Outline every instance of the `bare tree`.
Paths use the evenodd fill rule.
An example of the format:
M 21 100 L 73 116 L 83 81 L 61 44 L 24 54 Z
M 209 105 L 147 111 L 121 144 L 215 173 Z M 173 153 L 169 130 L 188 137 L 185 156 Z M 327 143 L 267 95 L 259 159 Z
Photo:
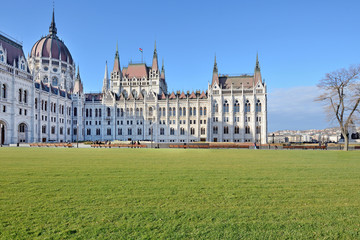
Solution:
M 321 94 L 315 100 L 325 102 L 325 106 L 328 113 L 330 115 L 337 120 L 342 134 L 344 138 L 344 151 L 348 151 L 349 141 L 349 125 L 356 122 L 356 118 L 360 111 L 359 105 L 360 101 L 360 65 L 354 65 L 356 66 L 351 66 L 347 69 L 342 69 L 326 74 L 325 78 L 319 82 L 318 87 L 321 91 Z

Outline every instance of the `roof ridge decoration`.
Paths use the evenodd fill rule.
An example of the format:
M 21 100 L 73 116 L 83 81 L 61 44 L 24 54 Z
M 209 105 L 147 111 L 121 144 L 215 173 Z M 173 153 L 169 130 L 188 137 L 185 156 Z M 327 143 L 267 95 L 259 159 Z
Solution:
M 170 99 L 176 99 L 176 96 L 173 90 L 169 98 Z
M 184 92 L 182 90 L 182 92 L 179 98 L 182 99 L 186 99 L 186 96 Z

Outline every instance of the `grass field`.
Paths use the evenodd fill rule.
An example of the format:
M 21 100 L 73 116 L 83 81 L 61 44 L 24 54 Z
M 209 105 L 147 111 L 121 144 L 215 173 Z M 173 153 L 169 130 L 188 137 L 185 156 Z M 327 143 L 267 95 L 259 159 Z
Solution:
M 360 239 L 360 152 L 324 151 L 208 150 L 161 149 L 68 149 L 0 148 L 0 239 L 168 239 L 349 239 Z

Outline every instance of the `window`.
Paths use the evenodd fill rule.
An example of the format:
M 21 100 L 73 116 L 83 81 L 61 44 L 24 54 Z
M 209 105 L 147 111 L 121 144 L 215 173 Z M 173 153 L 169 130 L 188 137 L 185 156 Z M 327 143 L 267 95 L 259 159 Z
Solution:
M 195 128 L 190 128 L 190 131 L 191 135 L 195 135 Z
M 24 90 L 24 100 L 23 98 L 25 104 L 26 102 L 27 104 L 27 95 L 28 95 L 26 90 Z
M 122 128 L 118 128 L 118 135 L 122 135 Z
M 228 134 L 229 133 L 229 129 L 228 126 L 225 126 L 224 129 L 224 134 Z
M 204 111 L 203 115 L 206 116 L 207 115 L 207 111 L 206 107 L 204 107 Z
M 173 109 L 173 116 L 176 116 L 176 110 L 174 106 Z
M 250 126 L 246 126 L 245 129 L 245 134 L 250 134 Z
M 128 135 L 132 135 L 132 129 L 130 128 L 128 128 Z
M 148 135 L 152 135 L 153 131 L 153 129 L 151 128 L 149 128 Z
M 194 107 L 193 110 L 193 115 L 196 116 L 196 107 Z
M 22 101 L 22 89 L 19 89 L 19 92 L 18 99 L 21 104 Z
M 256 107 L 256 112 L 261 112 L 261 104 L 260 100 L 257 100 Z
M 57 77 L 53 77 L 52 80 L 52 84 L 53 86 L 57 86 L 58 84 L 58 78 Z
M 142 135 L 142 130 L 143 129 L 139 128 L 137 130 L 137 135 Z
M 59 130 L 60 135 L 63 135 L 63 127 L 60 127 L 60 132 Z
M 111 128 L 108 128 L 107 130 L 107 134 L 108 136 L 111 135 Z
M 183 107 L 183 116 L 186 116 L 186 109 L 187 108 Z
M 246 100 L 245 107 L 245 112 L 250 112 L 250 106 L 251 108 L 249 100 Z
M 175 135 L 175 129 L 174 128 L 170 128 L 170 135 Z
M 44 83 L 48 83 L 48 77 L 46 76 L 44 76 L 43 81 Z M 43 68 L 45 69 L 46 71 L 48 70 L 44 68 L 46 68 L 48 67 Z
M 229 111 L 229 104 L 227 100 L 226 99 L 224 103 L 224 107 L 223 111 L 226 113 L 230 112 Z
M 201 128 L 201 135 L 205 135 L 206 130 L 204 129 L 206 128 Z
M 261 117 L 256 117 L 256 122 L 261 122 Z
M 239 127 L 237 126 L 235 126 L 234 132 L 236 133 L 234 134 L 239 134 L 240 130 L 239 132 Z
M 199 115 L 202 116 L 203 112 L 203 108 L 201 106 L 199 109 Z
M 100 128 L 96 129 L 96 135 L 100 135 L 100 129 L 98 129 Z
M 108 106 L 107 108 L 107 116 L 110 117 L 111 115 L 111 110 Z
M 77 108 L 75 106 L 74 111 L 74 116 L 77 116 Z
M 89 112 L 89 116 L 92 117 L 92 109 L 90 109 Z
M 180 128 L 180 135 L 185 135 L 185 129 L 184 128 Z
M 213 112 L 217 113 L 218 111 L 218 104 L 215 100 L 213 107 Z
M 182 108 L 180 106 L 179 111 L 179 115 L 182 116 Z
M 0 50 L 0 61 L 3 62 L 4 62 L 4 54 L 2 50 Z
M 86 109 L 86 117 L 90 116 L 89 115 L 88 112 L 89 114 L 89 109 Z
M 55 134 L 56 133 L 56 129 L 55 126 L 52 126 L 51 129 L 51 134 Z
M 101 109 L 99 109 L 99 117 L 101 117 Z
M 42 133 L 45 134 L 46 134 L 46 125 L 43 125 L 42 128 Z
M 7 89 L 5 84 L 3 84 L 2 87 L 2 97 L 5 98 L 7 97 Z
M 160 135 L 164 135 L 165 133 L 165 132 L 164 128 L 160 128 Z
M 189 111 L 189 116 L 192 116 L 192 108 L 190 106 Z
M 213 128 L 213 134 L 218 134 L 218 128 L 219 127 L 215 126 Z
M 234 105 L 234 109 L 235 113 L 240 112 L 240 105 L 238 100 L 236 100 Z
M 261 132 L 261 126 L 257 126 L 256 129 L 256 134 L 260 134 Z
M 87 135 L 91 135 L 91 129 L 87 129 Z
M 153 108 L 151 107 L 149 107 L 149 114 L 148 112 L 149 116 L 151 116 L 153 115 Z

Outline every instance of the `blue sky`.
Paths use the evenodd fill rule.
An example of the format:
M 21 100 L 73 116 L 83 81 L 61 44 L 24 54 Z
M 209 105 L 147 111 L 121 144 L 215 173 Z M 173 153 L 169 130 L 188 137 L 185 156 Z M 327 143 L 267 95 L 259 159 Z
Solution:
M 109 69 L 112 69 L 116 43 L 119 43 L 120 62 L 123 67 L 131 60 L 140 62 L 141 58 L 138 48 L 143 48 L 145 61 L 151 65 L 154 43 L 156 39 L 160 61 L 164 58 L 167 79 L 169 90 L 207 90 L 207 82 L 211 80 L 214 57 L 216 52 L 220 74 L 233 74 L 252 73 L 255 65 L 256 52 L 258 52 L 263 77 L 268 84 L 269 96 L 269 130 L 321 128 L 332 126 L 325 118 L 321 106 L 313 101 L 317 94 L 316 83 L 328 72 L 354 64 L 359 63 L 360 49 L 359 41 L 360 1 L 255 1 L 159 1 L 155 0 L 125 1 L 72 1 L 64 0 L 55 2 L 55 15 L 58 34 L 68 47 L 76 63 L 80 65 L 80 70 L 86 91 L 96 92 L 101 90 L 105 61 L 109 61 Z M 25 53 L 30 52 L 32 45 L 43 35 L 47 35 L 52 13 L 52 0 L 17 1 L 16 7 L 12 1 L 3 2 L 1 15 L 0 30 L 23 42 Z M 298 111 L 290 111 L 295 108 L 281 107 L 289 99 L 292 106 L 299 106 Z

